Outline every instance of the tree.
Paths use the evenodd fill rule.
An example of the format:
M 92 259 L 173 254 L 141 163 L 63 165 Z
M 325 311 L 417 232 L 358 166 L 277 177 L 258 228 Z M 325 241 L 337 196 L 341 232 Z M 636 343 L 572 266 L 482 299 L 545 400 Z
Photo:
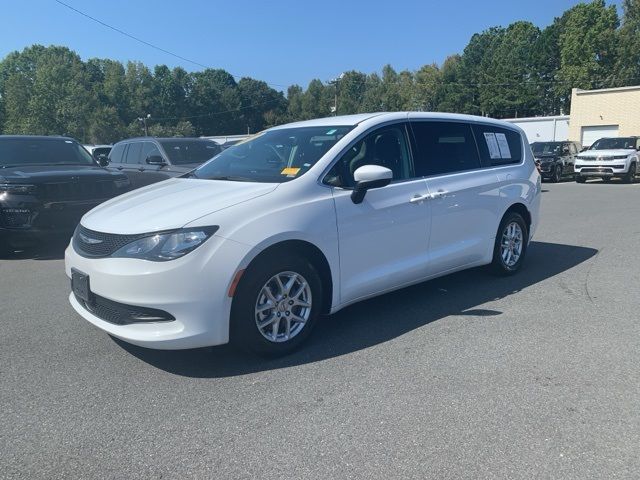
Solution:
M 614 82 L 616 86 L 621 86 L 636 85 L 640 83 L 640 0 L 624 0 L 623 5 L 623 12 L 622 25 L 617 35 L 617 54 L 615 71 L 616 75 Z
M 612 85 L 614 81 L 613 68 L 616 62 L 616 31 L 619 21 L 615 5 L 607 7 L 604 0 L 593 0 L 590 4 L 581 3 L 564 13 L 563 28 L 559 36 L 560 58 L 561 62 L 558 77 L 561 83 L 556 87 L 556 95 L 560 97 L 566 105 L 572 87 L 588 89 L 606 87 Z

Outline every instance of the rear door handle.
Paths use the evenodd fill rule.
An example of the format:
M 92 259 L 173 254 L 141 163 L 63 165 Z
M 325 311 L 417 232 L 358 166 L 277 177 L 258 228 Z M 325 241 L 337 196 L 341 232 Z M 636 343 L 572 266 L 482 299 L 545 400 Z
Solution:
M 410 203 L 419 203 L 423 201 L 428 200 L 432 197 L 431 196 L 430 194 L 425 194 L 423 195 L 417 195 L 413 196 L 410 200 Z

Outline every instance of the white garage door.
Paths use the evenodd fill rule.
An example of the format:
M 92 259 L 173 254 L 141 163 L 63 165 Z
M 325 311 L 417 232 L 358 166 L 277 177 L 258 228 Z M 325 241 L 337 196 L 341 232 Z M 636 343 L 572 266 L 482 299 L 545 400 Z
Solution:
M 592 145 L 595 141 L 601 138 L 608 137 L 617 137 L 619 132 L 619 125 L 610 125 L 608 126 L 588 126 L 582 127 L 582 140 L 581 142 L 583 146 L 588 146 Z

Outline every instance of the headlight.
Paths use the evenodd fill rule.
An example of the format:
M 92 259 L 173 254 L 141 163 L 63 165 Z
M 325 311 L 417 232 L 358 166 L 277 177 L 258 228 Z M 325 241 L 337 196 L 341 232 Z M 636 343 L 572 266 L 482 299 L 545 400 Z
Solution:
M 0 184 L 0 193 L 25 194 L 30 194 L 35 193 L 36 189 L 36 185 L 26 184 Z
M 112 254 L 112 257 L 144 259 L 154 261 L 167 261 L 179 258 L 194 250 L 201 245 L 218 230 L 219 226 L 212 226 L 210 227 L 197 227 L 178 230 L 173 232 L 154 234 L 141 238 L 126 245 Z

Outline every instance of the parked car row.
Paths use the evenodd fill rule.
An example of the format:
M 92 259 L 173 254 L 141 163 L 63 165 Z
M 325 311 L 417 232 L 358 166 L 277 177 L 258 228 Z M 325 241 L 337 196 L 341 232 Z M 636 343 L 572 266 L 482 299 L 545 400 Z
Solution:
M 580 183 L 584 183 L 589 178 L 599 178 L 607 182 L 615 177 L 620 178 L 627 183 L 633 183 L 638 173 L 640 142 L 640 137 L 632 136 L 628 137 L 602 138 L 595 142 L 587 149 L 582 149 L 580 143 L 571 141 L 557 142 L 535 142 L 531 144 L 537 167 L 543 179 L 558 183 L 563 178 L 571 178 Z

